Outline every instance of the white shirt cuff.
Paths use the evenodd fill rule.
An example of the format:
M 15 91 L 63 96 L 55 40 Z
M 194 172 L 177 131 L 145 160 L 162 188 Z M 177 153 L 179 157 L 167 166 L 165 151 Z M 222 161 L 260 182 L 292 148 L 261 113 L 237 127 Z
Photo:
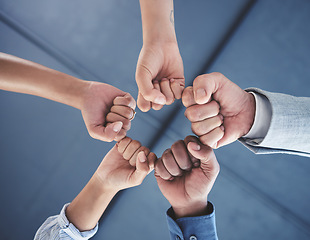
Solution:
M 272 110 L 271 105 L 268 99 L 264 96 L 258 93 L 250 92 L 253 95 L 255 99 L 256 105 L 255 117 L 254 122 L 249 132 L 245 135 L 242 137 L 245 138 L 255 140 L 255 142 L 261 142 L 265 137 L 266 136 L 270 126 L 272 114 Z
M 96 225 L 94 229 L 87 231 L 81 232 L 71 223 L 68 220 L 65 213 L 66 209 L 70 203 L 66 203 L 68 204 L 65 204 L 60 213 L 58 217 L 58 223 L 62 231 L 64 232 L 73 239 L 80 240 L 85 240 L 90 238 L 94 236 L 98 229 L 98 222 Z

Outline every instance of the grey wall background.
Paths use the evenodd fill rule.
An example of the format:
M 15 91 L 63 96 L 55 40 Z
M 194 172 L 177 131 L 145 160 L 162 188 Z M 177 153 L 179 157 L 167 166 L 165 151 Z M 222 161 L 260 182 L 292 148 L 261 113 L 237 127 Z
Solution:
M 310 97 L 310 43 L 310 2 L 306 0 L 216 0 L 175 0 L 175 21 L 180 50 L 183 58 L 187 86 L 199 74 L 215 71 L 220 71 L 243 88 L 255 86 L 266 90 Z M 79 111 L 70 107 L 36 97 L 0 91 L 0 190 L 0 223 L 1 239 L 32 239 L 37 229 L 48 216 L 58 214 L 64 203 L 71 201 L 87 182 L 104 156 L 112 145 L 94 140 L 89 137 Z M 0 51 L 22 57 L 81 78 L 109 83 L 136 96 L 137 89 L 134 77 L 136 63 L 142 43 L 141 20 L 138 0 L 65 0 L 44 1 L 40 0 L 0 0 Z M 221 166 L 221 172 L 209 197 L 216 207 L 218 234 L 221 239 L 310 239 L 310 234 L 310 175 L 310 160 L 301 157 L 281 155 L 258 156 L 251 153 L 238 142 L 215 151 Z M 160 193 L 154 178 L 151 174 L 140 187 L 124 191 L 118 195 L 100 222 L 100 228 L 94 239 L 155 239 L 169 239 L 165 216 L 169 204 Z M 191 134 L 190 125 L 183 115 L 184 109 L 180 101 L 160 111 L 138 112 L 128 136 L 143 142 L 159 155 L 175 141 Z

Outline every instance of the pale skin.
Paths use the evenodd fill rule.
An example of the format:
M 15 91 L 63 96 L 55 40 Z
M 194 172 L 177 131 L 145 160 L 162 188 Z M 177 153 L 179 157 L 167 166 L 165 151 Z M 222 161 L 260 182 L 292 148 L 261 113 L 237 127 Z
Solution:
M 0 53 L 0 89 L 8 91 L 23 93 L 42 97 L 68 105 L 81 110 L 84 121 L 89 133 L 93 138 L 104 141 L 110 142 L 114 140 L 118 141 L 125 136 L 129 125 L 128 120 L 133 119 L 134 110 L 136 105 L 135 101 L 130 94 L 124 92 L 110 85 L 98 82 L 88 81 L 82 80 L 27 60 L 3 53 Z M 121 116 L 113 116 L 110 114 L 108 119 L 107 116 L 110 111 Z M 123 112 L 120 106 L 128 109 Z M 118 107 L 112 109 L 113 104 Z
M 220 169 L 219 165 L 211 148 L 202 144 L 195 136 L 189 136 L 182 140 L 176 142 L 168 149 L 163 153 L 162 157 L 155 162 L 155 175 L 160 189 L 162 193 L 170 203 L 174 211 L 176 218 L 201 216 L 208 214 L 207 209 L 207 197 L 212 188 Z
M 187 87 L 184 91 L 182 97 L 182 102 L 186 108 L 185 115 L 192 123 L 192 130 L 199 138 L 202 143 L 213 148 L 218 148 L 233 142 L 248 133 L 254 122 L 256 105 L 253 95 L 243 90 L 238 86 L 229 80 L 221 73 L 211 73 L 198 76 L 194 81 L 192 87 Z
M 66 209 L 66 215 L 70 223 L 74 224 L 81 232 L 90 230 L 94 228 L 110 202 L 118 191 L 128 188 L 140 185 L 146 176 L 153 170 L 154 162 L 156 159 L 156 155 L 143 146 L 138 142 L 126 137 L 115 145 L 104 158 L 96 171 L 88 183 L 79 194 Z M 135 162 L 135 166 L 131 166 L 130 162 Z
M 161 109 L 165 104 L 169 105 L 173 103 L 175 99 L 180 99 L 185 85 L 183 63 L 178 46 L 174 27 L 173 0 L 140 0 L 143 32 L 143 45 L 139 57 L 136 70 L 136 80 L 139 90 L 137 102 L 139 108 L 144 112 L 149 111 L 152 107 L 155 111 Z

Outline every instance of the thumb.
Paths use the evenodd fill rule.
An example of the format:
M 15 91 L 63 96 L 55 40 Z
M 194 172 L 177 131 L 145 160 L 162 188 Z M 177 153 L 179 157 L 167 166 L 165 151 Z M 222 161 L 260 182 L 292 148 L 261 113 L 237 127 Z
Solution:
M 141 94 L 144 98 L 146 100 L 155 103 L 155 104 L 164 105 L 166 104 L 166 98 L 160 91 L 160 90 L 153 88 L 153 85 L 151 88 L 147 88 L 142 90 L 140 90 Z
M 91 136 L 96 139 L 107 142 L 112 142 L 120 131 L 121 131 L 123 124 L 122 122 L 118 121 L 119 122 L 110 123 L 105 127 L 101 126 L 97 126 L 92 129 L 91 130 Z
M 162 94 L 160 90 L 155 89 L 152 82 L 153 78 L 151 74 L 147 69 L 143 68 L 138 68 L 137 71 L 136 75 L 136 79 L 139 90 L 139 91 L 145 100 L 158 104 L 162 105 L 166 104 L 166 99 L 163 93 Z
M 133 173 L 131 177 L 132 182 L 136 185 L 140 185 L 144 179 L 148 174 L 149 172 L 149 167 L 146 155 L 145 155 L 144 151 L 142 151 L 138 153 L 137 158 L 136 165 L 136 169 Z
M 222 74 L 218 73 L 209 73 L 211 74 L 206 74 L 198 76 L 194 81 L 193 84 L 194 97 L 197 104 L 204 104 L 210 101 L 212 96 L 218 89 L 222 80 Z
M 201 144 L 200 142 L 196 141 L 194 142 L 189 142 L 187 146 L 188 150 L 195 158 L 200 159 L 201 165 L 202 168 L 206 168 L 210 169 L 217 166 L 218 165 L 215 154 L 214 154 L 213 150 L 209 146 Z
M 210 182 L 214 182 L 216 178 L 219 173 L 220 169 L 219 163 L 217 162 L 216 157 L 213 151 L 210 147 L 207 146 L 202 144 L 198 144 L 197 142 L 189 142 L 187 148 L 188 146 L 188 151 L 194 156 L 200 159 L 201 165 L 200 163 L 200 168 L 204 173 L 207 178 L 208 179 L 212 181 Z

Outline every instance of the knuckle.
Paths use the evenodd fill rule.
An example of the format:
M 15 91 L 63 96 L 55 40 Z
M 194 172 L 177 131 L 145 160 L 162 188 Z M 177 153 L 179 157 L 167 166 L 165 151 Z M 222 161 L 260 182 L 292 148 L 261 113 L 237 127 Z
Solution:
M 122 129 L 117 135 L 117 137 L 121 139 L 125 138 L 127 131 Z
M 124 107 L 124 112 L 121 114 L 123 114 L 128 118 L 130 118 L 131 117 L 133 113 L 132 109 L 128 107 Z
M 180 168 L 185 171 L 186 171 L 190 170 L 192 166 L 190 162 L 189 161 L 185 161 L 187 162 L 180 163 Z
M 152 98 L 152 92 L 150 91 L 145 91 L 140 93 L 142 94 L 142 95 L 145 99 L 146 100 L 150 101 Z
M 217 116 L 217 124 L 219 127 L 222 123 L 222 120 L 218 114 Z
M 197 141 L 197 138 L 196 137 L 192 135 L 187 135 L 189 136 L 186 136 L 184 140 L 184 144 L 186 145 L 191 141 L 195 141 L 193 142 Z
M 109 121 L 110 120 L 112 116 L 112 112 L 109 112 L 106 117 L 107 121 Z
M 184 105 L 186 105 L 190 102 L 191 96 L 193 89 L 192 91 L 192 87 L 188 87 L 184 89 L 182 95 L 182 101 Z
M 163 174 L 165 175 L 160 175 L 161 178 L 165 180 L 169 180 L 171 177 L 171 176 L 167 174 L 168 175 Z
M 131 125 L 131 121 L 127 119 L 125 119 L 121 122 L 123 122 L 123 129 L 128 130 L 130 129 Z
M 171 149 L 168 149 L 164 151 L 162 156 L 162 160 L 164 161 L 168 160 L 167 159 L 171 154 Z
M 204 75 L 200 75 L 195 78 L 193 82 L 193 85 L 199 84 L 201 82 L 205 81 L 206 74 L 202 74 Z
M 218 72 L 212 72 L 214 73 L 210 73 L 210 76 L 217 78 L 223 78 L 224 76 L 222 73 Z
M 191 107 L 187 109 L 188 111 L 187 110 L 187 115 L 188 119 L 192 122 L 197 121 L 199 121 L 200 116 L 200 112 L 194 107 Z
M 201 136 L 201 129 L 199 128 L 201 128 L 199 123 L 192 123 L 191 128 L 193 133 L 194 133 L 199 136 L 200 134 Z
M 184 146 L 183 141 L 181 140 L 180 140 L 176 141 L 176 142 L 172 144 L 171 149 L 173 152 L 177 151 L 180 147 Z
M 113 104 L 117 104 L 117 102 L 118 102 L 124 97 L 120 96 L 118 96 L 114 98 L 113 103 Z
M 134 146 L 135 147 L 140 147 L 141 145 L 139 141 L 135 140 L 134 140 L 132 141 L 131 141 L 130 145 Z
M 170 105 L 174 102 L 174 98 L 171 96 L 167 97 L 166 98 L 166 105 Z
M 147 147 L 143 146 L 142 145 L 139 149 L 139 152 L 143 151 L 146 155 L 148 155 L 150 151 L 149 150 Z
M 218 102 L 214 100 L 209 103 L 210 105 L 208 106 L 212 107 L 213 110 L 213 107 L 216 111 L 216 113 L 219 113 L 220 111 L 220 106 Z
M 178 168 L 174 168 L 176 169 L 171 169 L 170 172 L 172 176 L 177 177 L 175 176 L 180 176 L 182 173 L 182 171 Z
M 127 97 L 124 97 L 123 100 L 122 100 L 124 105 L 129 106 L 132 101 L 133 100 Z
M 204 137 L 207 135 L 203 135 L 199 137 L 199 139 L 201 143 L 210 147 L 210 146 L 209 143 L 210 145 L 209 141 L 206 140 L 209 138 Z
M 160 80 L 160 84 L 165 83 L 167 83 L 168 82 L 169 84 L 169 80 L 166 78 L 164 78 Z

